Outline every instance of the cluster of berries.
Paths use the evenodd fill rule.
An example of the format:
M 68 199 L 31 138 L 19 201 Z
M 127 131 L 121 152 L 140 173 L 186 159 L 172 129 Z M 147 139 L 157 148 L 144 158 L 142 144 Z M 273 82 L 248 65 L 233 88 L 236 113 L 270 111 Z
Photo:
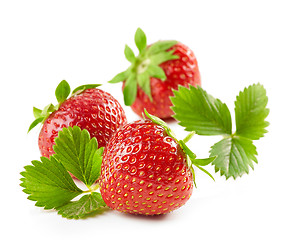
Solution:
M 38 141 L 40 151 L 43 156 L 48 158 L 54 154 L 53 147 L 59 132 L 64 128 L 76 126 L 87 130 L 90 134 L 91 138 L 96 137 L 99 148 L 104 147 L 103 159 L 101 167 L 101 175 L 99 179 L 100 192 L 105 203 L 111 208 L 119 211 L 147 215 L 155 215 L 167 213 L 182 206 L 190 198 L 193 188 L 193 169 L 189 163 L 189 158 L 184 144 L 178 141 L 160 118 L 165 119 L 170 118 L 173 114 L 170 98 L 173 94 L 173 89 L 177 90 L 179 85 L 186 87 L 200 85 L 200 75 L 196 59 L 192 51 L 186 46 L 179 42 L 173 41 L 161 41 L 147 46 L 145 36 L 141 29 L 138 29 L 135 36 L 135 41 L 140 53 L 136 58 L 131 49 L 126 45 L 125 53 L 126 57 L 131 63 L 130 68 L 114 77 L 110 83 L 123 82 L 123 89 L 125 104 L 130 105 L 134 112 L 141 116 L 147 115 L 149 119 L 142 119 L 128 124 L 124 110 L 118 101 L 110 94 L 97 88 L 99 85 L 85 85 L 75 89 L 69 98 L 70 88 L 65 79 L 60 83 L 56 91 L 57 97 L 59 102 L 57 106 L 49 105 L 42 111 L 34 107 L 35 122 L 31 125 L 30 130 L 38 123 L 42 123 Z

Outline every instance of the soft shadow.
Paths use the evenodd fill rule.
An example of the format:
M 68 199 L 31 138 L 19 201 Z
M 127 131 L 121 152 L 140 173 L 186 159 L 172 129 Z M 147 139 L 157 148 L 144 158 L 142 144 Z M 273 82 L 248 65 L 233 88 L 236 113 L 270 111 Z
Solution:
M 153 221 L 163 221 L 165 219 L 169 218 L 171 213 L 164 214 L 158 215 L 144 215 L 136 214 L 124 213 L 120 213 L 120 215 L 126 218 L 138 220 Z
M 175 119 L 171 117 L 170 118 L 164 119 L 163 120 L 168 124 L 176 123 L 179 122 Z

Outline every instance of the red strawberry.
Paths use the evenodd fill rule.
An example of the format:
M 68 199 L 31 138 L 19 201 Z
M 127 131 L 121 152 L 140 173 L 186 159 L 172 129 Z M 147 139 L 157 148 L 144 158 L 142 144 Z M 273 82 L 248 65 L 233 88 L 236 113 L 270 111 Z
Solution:
M 193 176 L 191 162 L 195 164 L 203 162 L 205 166 L 214 159 L 195 159 L 195 155 L 189 150 L 183 141 L 179 141 L 175 138 L 166 124 L 159 119 L 146 113 L 153 120 L 140 120 L 125 125 L 118 130 L 109 141 L 104 151 L 101 169 L 100 188 L 102 196 L 106 204 L 111 208 L 119 211 L 137 214 L 150 215 L 156 215 L 170 212 L 184 205 L 191 196 L 193 188 Z
M 173 95 L 172 89 L 177 90 L 179 85 L 188 87 L 190 83 L 192 86 L 201 85 L 200 75 L 196 58 L 193 52 L 186 46 L 176 41 L 159 41 L 147 47 L 146 37 L 143 31 L 139 28 L 136 32 L 135 37 L 135 42 L 139 50 L 139 55 L 136 57 L 131 49 L 126 44 L 125 51 L 125 57 L 131 62 L 131 66 L 125 71 L 115 76 L 110 82 L 115 83 L 123 81 L 123 89 L 125 104 L 131 107 L 135 113 L 141 116 L 145 108 L 151 114 L 164 119 L 170 117 L 174 114 L 171 108 L 172 104 L 169 97 Z
M 126 123 L 126 117 L 123 109 L 117 100 L 108 93 L 95 88 L 100 85 L 86 85 L 76 88 L 73 92 L 72 96 L 68 99 L 67 98 L 70 92 L 70 88 L 67 82 L 64 79 L 58 86 L 56 92 L 56 96 L 59 102 L 57 106 L 50 104 L 44 110 L 40 110 L 34 107 L 34 114 L 36 119 L 32 124 L 29 130 L 30 130 L 38 123 L 43 122 L 43 125 L 39 135 L 39 148 L 42 156 L 49 157 L 54 153 L 53 149 L 54 139 L 58 136 L 58 132 L 62 130 L 65 127 L 77 125 L 82 129 L 86 129 L 89 131 L 91 138 L 96 137 L 99 148 L 106 145 L 109 140 L 119 127 Z

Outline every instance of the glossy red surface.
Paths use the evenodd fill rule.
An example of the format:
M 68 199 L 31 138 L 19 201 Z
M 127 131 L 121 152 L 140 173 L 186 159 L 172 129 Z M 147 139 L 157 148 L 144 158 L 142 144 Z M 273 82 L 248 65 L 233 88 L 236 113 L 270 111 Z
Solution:
M 180 207 L 185 204 L 192 194 L 193 186 L 193 182 L 192 173 L 186 165 L 186 156 L 177 141 L 167 135 L 164 129 L 148 120 L 140 120 L 126 125 L 125 125 L 111 138 L 104 151 L 103 160 L 101 171 L 100 186 L 102 196 L 107 205 L 111 208 L 119 211 L 137 214 L 150 215 L 157 215 L 167 213 Z
M 68 99 L 63 103 L 61 105 L 59 109 L 51 114 L 44 123 L 40 132 L 38 142 L 39 148 L 42 156 L 48 157 L 54 153 L 52 146 L 54 145 L 54 139 L 58 136 L 58 132 L 62 130 L 62 128 L 77 125 L 82 129 L 86 129 L 90 132 L 90 137 L 96 137 L 99 147 L 105 146 L 116 130 L 127 122 L 125 114 L 123 109 L 117 100 L 108 93 L 99 89 L 88 89 L 83 92 Z

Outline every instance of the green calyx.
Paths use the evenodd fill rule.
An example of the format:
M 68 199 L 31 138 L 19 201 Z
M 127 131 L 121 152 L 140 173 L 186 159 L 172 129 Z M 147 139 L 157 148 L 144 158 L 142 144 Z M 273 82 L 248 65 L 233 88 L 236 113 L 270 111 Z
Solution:
M 74 89 L 71 94 L 71 90 L 70 86 L 66 80 L 62 80 L 57 87 L 55 91 L 55 95 L 58 102 L 56 106 L 51 103 L 44 107 L 43 110 L 33 107 L 33 112 L 35 119 L 29 127 L 28 132 L 31 130 L 40 123 L 42 123 L 48 118 L 51 113 L 59 109 L 60 105 L 70 96 L 78 95 L 82 92 L 87 89 L 95 88 L 99 86 L 101 86 L 101 84 L 92 84 L 82 85 Z
M 193 180 L 196 187 L 195 174 L 194 170 L 193 166 L 194 166 L 201 170 L 209 176 L 215 181 L 212 175 L 205 169 L 201 166 L 205 166 L 213 162 L 216 158 L 216 156 L 214 156 L 207 158 L 202 159 L 198 159 L 195 153 L 192 152 L 186 144 L 195 134 L 194 130 L 188 134 L 183 140 L 178 140 L 173 132 L 164 121 L 157 117 L 150 114 L 145 110 L 144 111 L 145 115 L 153 122 L 163 127 L 168 135 L 177 141 L 187 157 L 186 162 L 188 168 L 191 169 L 193 176 Z
M 131 48 L 126 44 L 124 52 L 126 59 L 132 64 L 127 70 L 116 75 L 109 83 L 116 83 L 120 82 L 125 81 L 125 86 L 123 91 L 125 104 L 128 106 L 132 105 L 135 100 L 137 93 L 137 86 L 139 86 L 147 95 L 152 102 L 152 97 L 150 83 L 150 77 L 154 77 L 159 79 L 162 81 L 166 81 L 166 76 L 164 71 L 159 65 L 164 62 L 175 59 L 179 58 L 178 56 L 173 54 L 174 50 L 167 51 L 178 42 L 176 41 L 159 41 L 155 43 L 148 47 L 145 33 L 139 28 L 138 28 L 135 34 L 135 43 L 139 51 L 138 57 L 135 55 Z

